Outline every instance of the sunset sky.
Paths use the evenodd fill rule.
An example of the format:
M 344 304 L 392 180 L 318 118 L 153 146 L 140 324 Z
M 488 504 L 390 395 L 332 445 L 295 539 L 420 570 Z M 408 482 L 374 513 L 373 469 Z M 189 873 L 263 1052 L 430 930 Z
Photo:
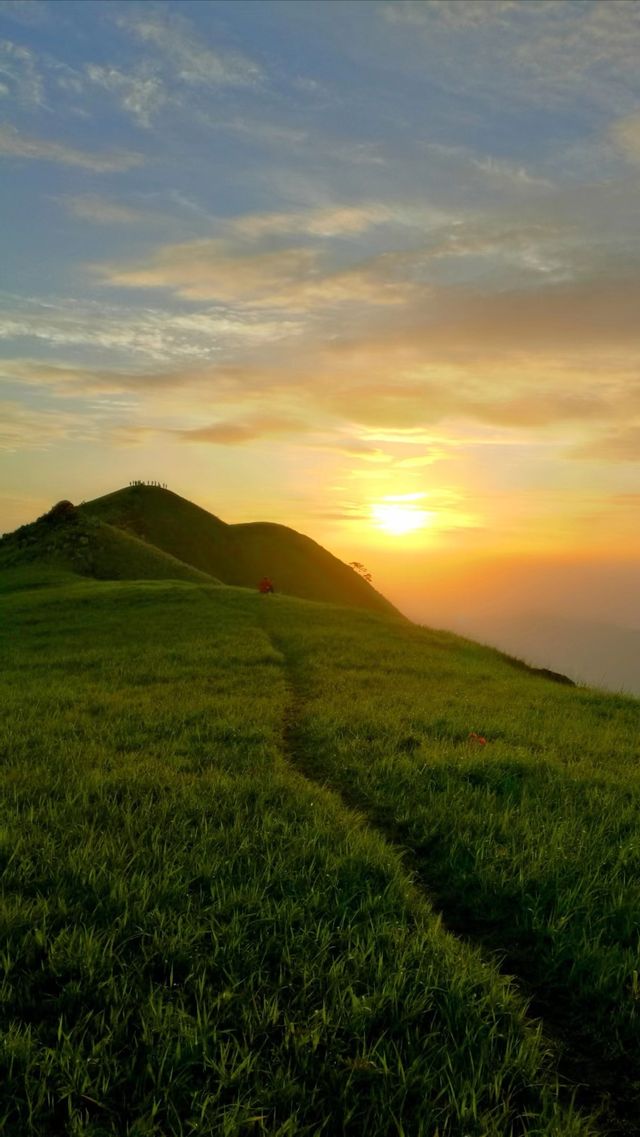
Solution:
M 578 591 L 600 613 L 603 586 L 592 566 L 607 563 L 607 589 L 628 605 L 640 556 L 640 4 L 632 0 L 316 2 L 89 3 L 7 0 L 0 4 L 0 211 L 3 233 L 0 332 L 0 532 L 32 519 L 59 498 L 92 498 L 138 478 L 156 478 L 230 522 L 267 519 L 298 527 L 346 560 L 364 560 L 387 595 L 414 605 L 434 566 L 474 574 L 477 564 L 530 563 L 591 566 Z

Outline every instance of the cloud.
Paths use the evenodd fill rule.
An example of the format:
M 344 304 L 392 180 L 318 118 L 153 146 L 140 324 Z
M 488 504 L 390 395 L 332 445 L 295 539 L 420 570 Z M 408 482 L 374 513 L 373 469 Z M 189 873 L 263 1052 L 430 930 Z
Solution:
M 18 103 L 28 107 L 40 107 L 44 105 L 44 89 L 34 53 L 22 46 L 7 40 L 0 40 L 0 93 L 6 96 L 13 97 Z
M 380 203 L 365 204 L 358 206 L 335 206 L 312 210 L 247 214 L 233 220 L 230 227 L 234 233 L 254 239 L 275 234 L 294 234 L 298 233 L 314 237 L 328 237 L 358 235 L 372 227 L 390 221 L 394 215 L 390 208 Z
M 19 358 L 1 368 L 8 380 L 46 386 L 63 393 L 86 391 L 122 391 L 137 395 L 188 390 L 228 404 L 269 398 L 277 409 L 282 398 L 327 414 L 332 420 L 390 429 L 426 429 L 443 422 L 489 423 L 504 429 L 556 437 L 562 425 L 600 422 L 610 429 L 630 421 L 640 408 L 637 361 L 640 356 L 640 283 L 604 281 L 484 295 L 466 287 L 409 291 L 406 302 L 378 311 L 375 321 L 342 315 L 342 304 L 322 319 L 316 314 L 305 330 L 292 320 L 252 307 L 168 315 L 155 308 L 138 313 L 87 305 L 79 312 L 35 307 L 21 330 L 50 337 L 51 343 L 90 343 L 94 359 L 98 342 L 112 353 L 116 346 L 139 351 L 140 365 L 84 367 Z M 315 289 L 337 292 L 338 273 L 313 282 Z M 3 326 L 6 334 L 19 334 L 21 324 L 16 316 Z M 309 304 L 311 283 L 297 281 L 292 289 L 304 289 Z M 353 287 L 344 273 L 340 284 L 351 297 Z M 255 278 L 242 278 L 242 286 L 255 288 Z M 371 276 L 365 283 L 372 290 L 377 280 Z
M 497 215 L 493 213 L 449 212 L 414 203 L 364 203 L 360 206 L 337 205 L 311 210 L 248 214 L 217 221 L 226 228 L 226 235 L 161 245 L 137 262 L 93 266 L 106 283 L 120 287 L 165 288 L 189 300 L 211 300 L 244 306 L 283 307 L 306 311 L 325 306 L 352 305 L 419 305 L 427 312 L 420 322 L 429 323 L 430 295 L 435 286 L 441 296 L 453 284 L 464 304 L 465 279 L 476 281 L 481 274 L 485 294 L 518 289 L 542 281 L 558 285 L 597 270 L 600 276 L 623 271 L 625 256 L 632 272 L 633 251 L 628 242 L 620 256 L 613 242 L 609 255 L 591 247 L 584 236 L 585 208 L 572 224 L 559 208 L 557 218 L 552 204 L 541 214 Z M 360 240 L 374 225 L 380 228 L 372 254 L 370 241 Z M 357 243 L 355 252 L 338 239 L 347 236 Z M 590 255 L 601 263 L 588 264 Z M 380 250 L 381 238 L 388 244 Z
M 323 172 L 313 176 L 316 189 L 319 180 L 339 165 L 383 167 L 387 164 L 382 141 L 342 140 L 317 128 L 288 125 L 280 119 L 275 120 L 269 117 L 268 103 L 256 113 L 244 113 L 221 117 L 217 107 L 213 112 L 198 108 L 197 120 L 210 131 L 230 133 L 259 147 L 263 151 L 291 151 L 307 160 L 312 151 L 318 170 Z M 282 172 L 282 181 L 287 183 L 287 198 L 289 194 L 292 170 L 286 170 Z
M 103 224 L 137 223 L 149 219 L 149 212 L 137 209 L 108 200 L 97 195 L 76 195 L 61 199 L 72 214 L 83 219 Z
M 455 0 L 455 4 L 448 0 L 431 0 L 427 8 L 423 0 L 394 0 L 394 2 L 383 6 L 383 17 L 390 23 L 404 24 L 416 28 L 427 26 L 435 21 L 442 21 L 447 27 L 460 30 L 473 29 L 499 20 L 516 8 L 516 0 L 482 0 L 482 4 L 474 0 Z
M 611 128 L 611 135 L 614 142 L 630 161 L 634 163 L 640 163 L 640 112 L 625 117 L 615 122 Z
M 386 464 L 393 460 L 391 456 L 378 447 L 375 447 L 363 442 L 354 441 L 350 443 L 339 443 L 327 444 L 327 448 L 337 452 L 345 454 L 356 459 L 378 464 Z
M 637 61 L 640 48 L 640 10 L 637 4 L 623 0 L 589 3 L 554 2 L 538 3 L 462 0 L 423 3 L 419 0 L 403 0 L 379 7 L 388 39 L 387 52 L 391 54 L 395 39 L 404 47 L 409 66 L 429 66 L 431 81 L 449 91 L 454 82 L 457 95 L 472 95 L 475 103 L 508 99 L 512 105 L 526 103 L 549 107 L 582 99 L 584 107 L 617 112 L 637 101 Z
M 164 246 L 155 252 L 146 264 L 135 266 L 97 266 L 110 285 L 141 288 L 168 288 L 187 299 L 211 299 L 240 302 L 276 296 L 278 292 L 309 274 L 314 266 L 316 255 L 311 249 L 291 248 L 275 251 L 250 251 L 234 249 L 221 239 L 211 238 Z
M 483 291 L 466 285 L 433 287 L 426 296 L 417 294 L 413 302 L 397 313 L 391 311 L 387 325 L 372 333 L 368 346 L 371 363 L 375 364 L 376 353 L 395 354 L 398 360 L 422 360 L 424 364 L 463 363 L 475 366 L 498 363 L 508 356 L 518 361 L 521 368 L 542 367 L 548 372 L 556 365 L 566 366 L 567 356 L 572 356 L 588 374 L 605 351 L 609 354 L 609 370 L 617 369 L 621 359 L 633 368 L 630 351 L 640 352 L 640 280 L 632 275 L 627 279 L 609 279 L 603 274 L 602 279 L 543 284 L 537 288 Z M 357 341 L 336 339 L 333 350 L 339 355 L 361 350 Z
M 257 63 L 242 53 L 216 50 L 203 43 L 201 35 L 195 32 L 187 20 L 176 14 L 162 15 L 154 11 L 142 14 L 121 14 L 118 18 L 118 23 L 147 44 L 153 46 L 161 53 L 174 76 L 188 86 L 216 87 L 225 86 L 237 87 L 254 86 L 262 77 L 262 69 Z
M 59 395 L 74 396 L 100 392 L 117 393 L 131 391 L 157 390 L 167 386 L 174 387 L 179 379 L 173 372 L 158 372 L 148 373 L 56 363 L 31 359 L 0 359 L 0 378 L 7 382 L 47 388 Z
M 614 463 L 623 462 L 640 462 L 640 422 L 622 428 L 616 431 L 608 432 L 572 448 L 569 453 L 572 458 L 595 460 Z M 623 495 L 625 500 L 628 496 L 632 499 L 640 495 Z
M 147 369 L 105 367 L 48 361 L 22 357 L 0 359 L 0 381 L 20 387 L 41 389 L 61 398 L 93 397 L 100 398 L 102 407 L 105 395 L 134 396 L 137 401 L 148 400 L 151 407 L 163 400 L 174 416 L 184 414 L 187 394 L 193 398 L 188 407 L 198 406 L 200 412 L 208 406 L 231 405 L 247 408 L 252 405 L 262 406 L 266 396 L 275 407 L 280 400 L 298 400 L 301 406 L 307 403 L 308 387 L 305 382 L 293 381 L 278 368 L 206 363 Z
M 111 172 L 124 171 L 142 164 L 144 160 L 140 153 L 117 150 L 101 153 L 83 151 L 59 142 L 26 137 L 9 125 L 0 126 L 0 153 L 21 158 L 49 161 L 82 168 L 96 172 Z
M 187 429 L 174 429 L 170 433 L 184 442 L 226 445 L 237 445 L 274 435 L 289 434 L 298 434 L 309 429 L 308 425 L 298 419 L 267 415 L 257 415 L 241 421 L 220 421 L 203 427 Z
M 507 183 L 518 188 L 550 189 L 552 185 L 549 179 L 531 174 L 524 165 L 511 163 L 502 159 L 497 159 L 491 156 L 483 158 L 473 157 L 469 160 L 479 171 L 494 181 Z
M 531 428 L 551 426 L 571 422 L 581 422 L 595 419 L 599 420 L 613 409 L 607 399 L 596 394 L 586 395 L 570 390 L 541 393 L 530 390 L 515 398 L 502 400 L 494 397 L 487 400 L 463 398 L 458 407 L 458 413 L 463 417 L 469 417 L 501 426 L 515 426 Z
M 47 411 L 34 409 L 13 401 L 1 400 L 0 405 L 0 451 L 16 452 L 28 449 L 49 449 L 53 444 L 80 432 L 88 433 L 90 429 L 84 417 L 56 410 Z
M 168 94 L 162 81 L 157 74 L 150 73 L 148 69 L 142 69 L 134 73 L 127 73 L 113 66 L 101 66 L 90 64 L 86 66 L 86 74 L 91 83 L 116 96 L 124 110 L 141 126 L 149 128 L 152 120 L 168 101 Z
M 225 88 L 253 88 L 262 81 L 263 73 L 259 65 L 242 53 L 212 48 L 203 42 L 202 37 L 182 15 L 141 9 L 124 11 L 113 5 L 116 23 L 124 33 L 127 42 L 114 61 L 88 61 L 71 65 L 62 59 L 43 53 L 39 59 L 30 49 L 0 39 L 0 98 L 7 95 L 29 108 L 45 106 L 43 74 L 55 93 L 71 96 L 70 112 L 75 116 L 89 117 L 95 110 L 94 91 L 101 91 L 112 97 L 137 126 L 149 129 L 163 114 L 163 129 L 170 108 L 186 112 L 191 123 L 204 120 L 207 104 L 202 107 L 194 97 L 197 89 L 213 92 Z M 122 66 L 122 60 L 131 60 L 133 36 L 144 45 L 142 55 L 138 46 L 133 63 Z M 220 126 L 220 108 L 216 106 L 213 125 Z
M 514 285 L 514 275 L 524 280 L 542 276 L 561 280 L 574 274 L 574 248 L 577 238 L 560 227 L 543 221 L 527 223 L 523 217 L 519 221 L 499 220 L 490 217 L 472 216 L 453 219 L 444 224 L 422 227 L 423 239 L 408 250 L 402 249 L 381 254 L 369 262 L 372 272 L 379 268 L 409 280 L 434 282 L 451 276 L 451 263 L 467 261 L 470 273 L 476 276 L 478 259 L 483 258 L 483 282 L 488 291 L 494 279 Z M 460 269 L 456 266 L 456 275 L 460 276 Z
M 250 312 L 242 313 L 221 307 L 189 312 L 171 312 L 159 307 L 133 308 L 129 305 L 112 305 L 85 300 L 42 300 L 4 295 L 0 314 L 0 340 L 30 339 L 56 350 L 70 346 L 89 348 L 94 363 L 101 354 L 113 364 L 116 356 L 123 356 L 130 368 L 141 359 L 147 367 L 150 361 L 168 368 L 227 358 L 241 350 L 255 350 L 299 335 L 300 326 L 289 316 Z
M 215 300 L 233 304 L 272 308 L 281 307 L 302 310 L 319 306 L 355 302 L 374 304 L 394 304 L 402 300 L 403 286 L 384 273 L 384 262 L 374 265 L 360 265 L 333 271 L 322 265 L 319 252 L 313 248 L 301 246 L 278 249 L 254 249 L 216 237 L 160 247 L 145 263 L 136 266 L 116 265 L 94 266 L 108 284 L 122 287 L 149 288 L 166 288 L 185 298 L 195 300 Z
M 363 427 L 428 432 L 441 423 L 443 433 L 470 432 L 472 439 L 487 423 L 510 439 L 550 445 L 556 454 L 581 437 L 580 423 L 613 435 L 632 422 L 640 409 L 640 386 L 638 382 L 640 281 L 605 279 L 485 293 L 469 286 L 422 286 L 404 282 L 404 303 L 387 304 L 372 315 L 368 300 L 359 308 L 360 297 L 375 297 L 385 284 L 383 258 L 371 258 L 358 281 L 356 269 L 325 271 L 318 251 L 298 262 L 279 259 L 295 250 L 270 250 L 264 253 L 217 238 L 168 248 L 187 250 L 180 280 L 193 270 L 193 245 L 203 246 L 204 271 L 209 275 L 212 258 L 232 249 L 229 264 L 215 265 L 236 307 L 215 306 L 205 311 L 166 313 L 159 307 L 128 312 L 127 306 L 36 306 L 21 319 L 10 312 L 0 327 L 8 335 L 41 335 L 62 347 L 65 341 L 91 345 L 93 366 L 19 358 L 1 368 L 9 382 L 41 386 L 63 396 L 122 392 L 143 402 L 161 401 L 165 412 L 179 416 L 174 424 L 194 441 L 243 441 L 253 436 L 267 399 L 271 418 L 299 421 L 312 413 L 316 424 L 324 414 L 328 430 Z M 226 419 L 199 427 L 183 424 L 184 407 L 234 407 Z M 282 310 L 285 297 L 314 314 L 298 320 Z M 426 463 L 434 448 L 425 445 L 425 454 L 408 455 L 407 469 Z M 114 367 L 113 350 L 119 346 L 125 354 L 123 366 Z M 105 345 L 104 366 L 96 365 L 96 344 Z M 340 296 L 344 297 L 323 315 L 319 307 Z M 132 347 L 140 354 L 135 366 L 126 357 Z M 236 260 L 242 262 L 242 273 L 234 275 Z

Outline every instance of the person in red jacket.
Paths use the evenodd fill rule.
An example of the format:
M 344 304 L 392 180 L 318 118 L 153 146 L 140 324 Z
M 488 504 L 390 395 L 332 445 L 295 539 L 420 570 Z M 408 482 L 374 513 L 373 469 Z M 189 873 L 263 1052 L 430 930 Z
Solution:
M 260 593 L 264 595 L 271 593 L 274 593 L 274 587 L 273 583 L 267 576 L 263 577 L 258 586 Z

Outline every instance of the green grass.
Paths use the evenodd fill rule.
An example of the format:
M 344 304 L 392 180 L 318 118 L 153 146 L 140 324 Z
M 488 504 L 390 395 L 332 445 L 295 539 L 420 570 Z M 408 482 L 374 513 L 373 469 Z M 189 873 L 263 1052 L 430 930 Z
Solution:
M 640 1116 L 640 950 L 640 832 L 639 705 L 636 700 L 563 685 L 529 675 L 500 654 L 451 636 L 354 614 L 347 622 L 339 612 L 307 610 L 303 619 L 291 602 L 280 601 L 265 609 L 267 624 L 292 673 L 298 709 L 292 745 L 306 774 L 338 791 L 378 828 L 407 850 L 412 866 L 451 926 L 497 951 L 535 997 L 536 1004 L 582 1059 L 582 1075 L 622 1099 L 621 1112 Z M 484 746 L 468 738 L 472 732 L 488 739 Z
M 3 660 L 0 747 L 1 794 L 0 1131 L 9 1134 L 158 1137 L 186 1134 L 354 1137 L 583 1137 L 596 1130 L 575 1111 L 554 1074 L 556 1051 L 496 965 L 446 931 L 391 844 L 329 788 L 320 787 L 300 772 L 316 753 L 314 775 L 365 800 L 387 783 L 386 809 L 399 814 L 398 777 L 420 768 L 422 783 L 442 777 L 447 796 L 446 747 L 479 766 L 461 737 L 467 729 L 491 730 L 483 670 L 535 701 L 541 686 L 488 654 L 380 617 L 188 582 L 74 583 L 33 569 L 28 581 L 8 574 L 0 600 L 0 650 Z M 621 744 L 627 703 L 611 700 L 612 719 L 597 721 Z M 426 703 L 411 707 L 410 691 L 426 700 L 428 689 L 441 721 L 453 724 L 453 742 Z M 404 815 L 425 821 L 426 798 L 404 799 Z M 539 730 L 554 733 L 544 718 L 546 683 L 537 709 Z M 503 746 L 512 748 L 509 708 L 503 708 Z M 465 694 L 451 683 L 456 667 L 469 678 Z
M 95 518 L 76 511 L 62 520 L 46 515 L 0 540 L 0 570 L 37 570 L 38 566 L 56 567 L 61 571 L 102 579 L 178 579 L 214 583 L 216 578 L 131 534 Z

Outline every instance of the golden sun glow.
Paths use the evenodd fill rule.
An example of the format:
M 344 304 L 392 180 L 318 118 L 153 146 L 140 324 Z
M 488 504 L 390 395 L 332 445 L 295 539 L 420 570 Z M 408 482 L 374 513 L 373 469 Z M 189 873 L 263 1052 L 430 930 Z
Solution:
M 433 512 L 422 509 L 415 502 L 424 495 L 389 496 L 371 506 L 371 517 L 377 527 L 387 534 L 394 536 L 401 536 L 412 533 L 429 526 L 435 516 Z

